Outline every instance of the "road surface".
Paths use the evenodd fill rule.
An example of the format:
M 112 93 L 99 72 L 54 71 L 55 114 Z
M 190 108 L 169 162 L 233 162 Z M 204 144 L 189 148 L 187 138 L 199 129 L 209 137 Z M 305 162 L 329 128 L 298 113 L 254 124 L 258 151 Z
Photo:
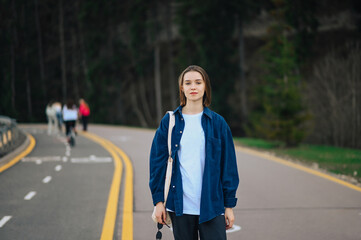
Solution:
M 23 129 L 33 135 L 36 140 L 36 147 L 26 158 L 0 174 L 0 239 L 101 239 L 104 222 L 114 171 L 114 156 L 98 143 L 82 135 L 77 137 L 77 144 L 68 155 L 63 136 L 47 136 L 45 126 L 22 125 Z M 237 148 L 237 157 L 240 179 L 240 185 L 237 193 L 238 203 L 234 209 L 237 227 L 227 234 L 229 240 L 243 239 L 292 240 L 314 239 L 325 240 L 352 240 L 361 239 L 361 189 L 348 187 L 332 180 L 271 160 L 266 157 Z M 150 217 L 153 209 L 150 193 L 148 187 L 149 169 L 149 152 L 154 130 L 101 125 L 90 125 L 89 131 L 97 136 L 108 140 L 125 152 L 131 161 L 133 170 L 132 227 L 132 239 L 155 239 L 156 228 Z M 124 206 L 126 178 L 126 166 L 124 162 L 114 231 L 114 239 L 128 239 L 122 235 L 124 219 L 131 216 L 122 213 L 128 208 Z M 163 227 L 163 239 L 172 239 L 171 231 Z M 37 193 L 28 200 L 24 199 L 30 192 Z M 69 158 L 65 163 L 64 157 Z M 1 227 L 1 221 L 5 222 Z

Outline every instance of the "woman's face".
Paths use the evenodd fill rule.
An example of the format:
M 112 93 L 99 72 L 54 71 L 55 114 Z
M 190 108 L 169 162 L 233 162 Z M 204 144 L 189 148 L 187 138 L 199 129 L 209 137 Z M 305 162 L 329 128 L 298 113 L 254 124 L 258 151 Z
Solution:
M 184 93 L 188 104 L 188 101 L 196 102 L 201 101 L 202 103 L 205 90 L 205 83 L 202 76 L 199 72 L 195 71 L 191 71 L 186 73 L 185 74 L 183 79 L 182 90 Z

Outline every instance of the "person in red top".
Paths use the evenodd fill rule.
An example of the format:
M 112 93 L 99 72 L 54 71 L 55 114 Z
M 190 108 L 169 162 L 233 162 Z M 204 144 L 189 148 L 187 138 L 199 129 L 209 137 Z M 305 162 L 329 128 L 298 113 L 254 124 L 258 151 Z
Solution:
M 86 103 L 84 99 L 80 99 L 79 102 L 79 113 L 81 117 L 82 121 L 83 129 L 83 131 L 87 131 L 88 119 L 89 119 L 90 111 L 89 105 Z

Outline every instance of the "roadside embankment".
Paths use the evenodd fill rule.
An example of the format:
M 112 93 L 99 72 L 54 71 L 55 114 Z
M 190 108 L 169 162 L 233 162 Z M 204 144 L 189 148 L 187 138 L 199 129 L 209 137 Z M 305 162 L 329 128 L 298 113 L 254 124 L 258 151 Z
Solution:
M 24 150 L 28 146 L 30 142 L 29 137 L 26 136 L 18 127 L 15 119 L 12 119 L 8 117 L 0 115 L 0 167 L 8 163 L 12 159 Z

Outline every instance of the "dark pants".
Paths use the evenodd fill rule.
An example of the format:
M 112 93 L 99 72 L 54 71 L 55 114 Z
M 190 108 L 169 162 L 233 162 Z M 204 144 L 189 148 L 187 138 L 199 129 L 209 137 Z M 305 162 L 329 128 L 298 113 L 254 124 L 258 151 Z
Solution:
M 83 131 L 87 131 L 88 120 L 89 116 L 82 116 L 82 119 Z
M 75 128 L 75 121 L 65 121 L 66 131 L 66 136 L 68 136 L 70 134 L 71 128 Z
M 226 226 L 225 219 L 224 215 L 220 215 L 209 221 L 199 224 L 199 215 L 190 215 L 184 214 L 181 216 L 176 216 L 174 212 L 169 212 L 172 221 L 173 233 L 175 240 L 198 240 L 198 233 L 199 231 L 200 240 L 227 240 L 226 233 Z

